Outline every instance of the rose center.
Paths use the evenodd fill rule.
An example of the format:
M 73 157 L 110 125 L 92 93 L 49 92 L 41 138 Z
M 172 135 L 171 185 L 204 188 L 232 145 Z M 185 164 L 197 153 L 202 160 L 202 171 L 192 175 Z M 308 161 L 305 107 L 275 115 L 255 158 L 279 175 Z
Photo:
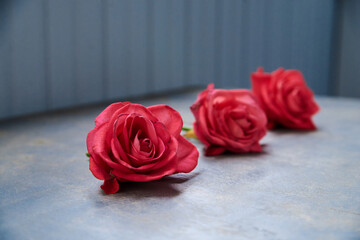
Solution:
M 141 139 L 140 142 L 140 151 L 148 153 L 151 151 L 153 145 L 150 139 L 148 138 L 143 138 L 145 139 Z
M 252 124 L 247 118 L 244 118 L 240 119 L 236 120 L 236 121 L 242 129 L 246 129 L 246 130 L 250 128 L 251 128 Z

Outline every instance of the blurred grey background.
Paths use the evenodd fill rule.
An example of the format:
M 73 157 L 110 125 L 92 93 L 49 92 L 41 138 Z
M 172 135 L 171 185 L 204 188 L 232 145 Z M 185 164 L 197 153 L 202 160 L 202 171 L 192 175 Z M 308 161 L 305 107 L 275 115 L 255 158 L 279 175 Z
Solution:
M 301 70 L 310 86 L 316 94 L 352 97 L 360 97 L 360 1 L 353 0 L 160 0 L 0 0 L 0 119 L 57 109 L 159 93 L 205 86 L 212 81 L 221 88 L 250 88 L 249 74 L 262 65 L 268 72 L 281 66 Z

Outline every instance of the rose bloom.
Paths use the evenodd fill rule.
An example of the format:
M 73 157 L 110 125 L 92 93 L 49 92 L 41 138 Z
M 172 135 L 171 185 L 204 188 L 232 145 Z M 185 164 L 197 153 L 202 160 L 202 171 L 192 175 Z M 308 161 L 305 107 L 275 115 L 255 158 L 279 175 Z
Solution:
M 268 118 L 268 128 L 271 129 L 279 125 L 286 127 L 296 129 L 311 130 L 316 129 L 311 117 L 320 110 L 314 99 L 313 92 L 308 88 L 301 72 L 297 70 L 286 70 L 280 68 L 271 73 L 264 73 L 262 68 L 258 68 L 257 72 L 251 74 L 252 86 L 252 90 L 258 98 L 261 106 L 264 110 Z
M 165 105 L 158 105 L 147 107 L 137 104 L 119 102 L 110 105 L 102 112 L 98 116 L 95 120 L 95 128 L 88 133 L 87 140 L 87 148 L 90 155 L 90 169 L 94 176 L 100 180 L 104 180 L 104 184 L 101 187 L 107 195 L 119 191 L 119 182 L 133 181 L 138 182 L 145 182 L 155 180 L 171 174 L 183 172 L 190 172 L 196 167 L 199 154 L 195 146 L 180 135 L 182 129 L 183 123 L 182 119 L 179 113 L 170 107 Z
M 226 150 L 235 153 L 260 152 L 262 151 L 259 141 L 266 133 L 266 126 L 267 120 L 265 114 L 258 104 L 254 95 L 251 91 L 243 89 L 226 90 L 224 89 L 214 89 L 214 84 L 209 84 L 207 89 L 200 93 L 195 103 L 191 106 L 191 110 L 195 116 L 194 129 L 196 135 L 205 146 L 205 154 L 209 156 L 223 154 Z

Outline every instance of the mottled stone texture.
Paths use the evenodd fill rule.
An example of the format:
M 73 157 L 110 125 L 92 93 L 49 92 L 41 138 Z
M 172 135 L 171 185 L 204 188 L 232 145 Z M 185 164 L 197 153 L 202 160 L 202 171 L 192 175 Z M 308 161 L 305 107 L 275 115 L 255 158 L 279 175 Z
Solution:
M 314 118 L 319 130 L 312 132 L 302 132 L 287 130 L 271 131 L 262 141 L 264 154 L 227 155 L 215 157 L 203 157 L 201 142 L 193 141 L 201 152 L 198 166 L 191 174 L 178 174 L 158 181 L 146 183 L 122 183 L 120 192 L 113 195 L 104 195 L 98 186 L 102 183 L 94 178 L 88 168 L 85 140 L 88 131 L 94 127 L 93 119 L 106 106 L 101 106 L 29 117 L 0 123 L 0 239 L 179 239 L 360 239 L 360 101 L 351 99 L 317 98 L 323 110 Z M 197 96 L 192 93 L 141 101 L 145 106 L 165 102 L 181 112 L 186 126 L 190 125 L 193 118 L 188 108 Z

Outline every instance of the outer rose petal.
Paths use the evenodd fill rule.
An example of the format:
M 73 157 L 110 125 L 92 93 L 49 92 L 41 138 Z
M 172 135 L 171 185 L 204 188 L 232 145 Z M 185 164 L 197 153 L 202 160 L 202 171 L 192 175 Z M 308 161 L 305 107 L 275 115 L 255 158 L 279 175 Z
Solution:
M 197 108 L 194 106 L 199 106 L 203 104 L 203 102 L 207 97 L 210 91 L 214 90 L 214 85 L 215 84 L 211 83 L 209 85 L 208 83 L 207 89 L 201 92 L 198 96 L 194 104 L 193 105 L 194 108 Z
M 153 122 L 157 122 L 157 118 L 145 107 L 144 106 L 139 104 L 127 103 L 126 105 L 121 108 L 117 109 L 113 114 L 108 122 L 109 126 L 113 126 L 119 117 L 119 115 L 126 115 L 135 114 L 143 117 Z
M 193 124 L 193 126 L 194 132 L 197 138 L 206 146 L 210 146 L 210 144 L 206 139 L 201 130 L 199 126 L 199 123 L 195 121 Z
M 101 189 L 103 189 L 106 194 L 111 194 L 116 193 L 119 189 L 119 184 L 116 178 L 112 178 L 114 179 L 106 180 L 105 180 L 103 185 L 101 185 Z
M 97 126 L 88 133 L 86 141 L 88 153 L 91 155 L 93 155 L 93 146 L 95 143 L 95 136 L 97 129 L 101 126 Z
M 225 152 L 226 150 L 226 148 L 219 146 L 210 146 L 206 148 L 205 153 L 206 156 L 212 156 L 219 155 Z
M 94 151 L 94 146 L 97 144 L 98 140 L 96 137 L 97 133 L 98 133 L 99 129 L 101 130 L 107 127 L 106 124 L 102 124 L 97 126 L 92 130 L 88 133 L 87 140 L 86 139 L 88 153 L 89 153 L 91 157 L 90 156 L 89 163 L 90 163 L 89 167 L 91 171 L 95 177 L 101 180 L 106 180 L 109 176 L 107 175 L 110 170 L 110 168 L 106 165 L 102 159 L 98 157 L 98 153 Z
M 150 181 L 157 180 L 165 176 L 170 175 L 176 173 L 176 161 L 171 161 L 174 163 L 170 164 L 169 164 L 162 168 L 146 173 L 138 173 L 128 174 L 123 172 L 119 170 L 113 170 L 112 173 L 117 177 L 118 177 L 127 181 L 142 182 L 146 182 Z
M 97 164 L 99 166 L 105 167 L 105 165 L 107 165 L 106 167 L 113 167 L 113 166 L 118 164 L 113 161 L 112 161 L 108 155 L 107 150 L 111 143 L 111 135 L 108 134 L 108 125 L 106 124 L 102 124 L 101 126 L 97 127 L 90 132 L 87 139 L 87 144 L 88 150 L 90 154 L 94 159 L 94 160 Z M 108 142 L 109 146 L 106 146 Z
M 116 111 L 127 104 L 121 102 L 117 102 L 110 105 L 98 115 L 95 119 L 95 126 L 97 126 L 109 121 L 113 115 L 115 111 Z
M 165 125 L 170 134 L 174 136 L 178 136 L 180 133 L 182 129 L 183 123 L 181 116 L 177 111 L 170 107 L 166 105 L 154 105 L 147 108 L 158 118 L 159 121 Z
M 268 88 L 271 83 L 271 74 L 268 73 L 264 73 L 262 69 L 260 68 L 259 67 L 258 72 L 254 73 L 251 74 L 252 90 L 257 97 L 262 108 L 267 114 L 270 121 L 275 115 L 276 117 L 279 113 L 279 110 L 274 106 L 273 102 L 274 102 L 269 96 L 269 92 L 270 90 Z
M 110 178 L 110 174 L 106 171 L 102 167 L 97 165 L 93 158 L 94 157 L 90 157 L 89 162 L 89 168 L 93 175 L 97 178 L 101 180 L 105 180 L 109 178 Z
M 267 129 L 271 129 L 270 130 L 275 128 L 276 126 L 275 122 L 273 121 L 268 120 L 267 127 Z
M 177 154 L 178 162 L 177 168 L 177 172 L 182 172 L 187 173 L 193 170 L 197 165 L 198 161 L 199 153 L 196 147 L 182 136 L 178 136 L 178 143 L 179 145 Z
M 197 127 L 195 131 L 196 132 L 200 132 L 204 133 L 202 135 L 205 137 L 206 141 L 212 144 L 220 145 L 224 145 L 225 144 L 222 138 L 215 132 L 215 134 L 212 134 L 210 133 L 215 131 L 210 131 L 213 129 L 209 128 L 209 127 L 207 123 L 207 116 L 205 107 L 200 107 L 199 110 L 198 119 L 196 119 Z M 200 138 L 199 138 L 200 140 L 202 139 Z
M 262 152 L 262 149 L 259 143 L 254 144 L 251 148 L 251 152 Z

